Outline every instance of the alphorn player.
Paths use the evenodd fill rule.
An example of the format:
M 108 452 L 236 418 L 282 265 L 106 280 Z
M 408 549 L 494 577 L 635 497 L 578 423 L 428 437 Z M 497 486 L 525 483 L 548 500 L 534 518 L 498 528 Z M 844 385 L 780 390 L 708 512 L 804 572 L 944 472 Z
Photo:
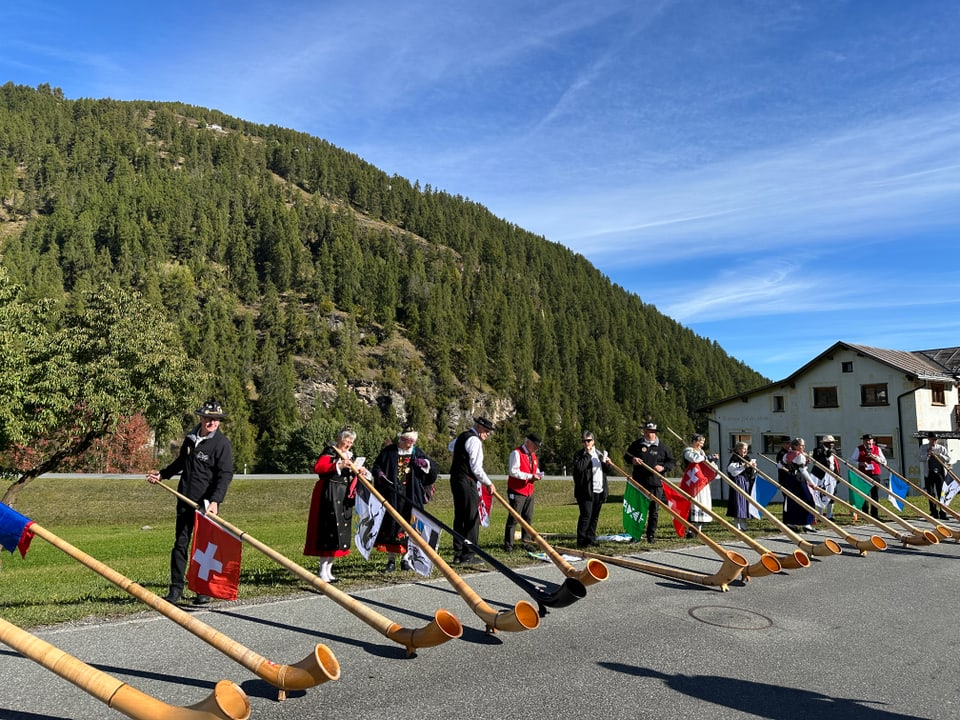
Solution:
M 810 470 L 811 474 L 817 478 L 817 486 L 821 488 L 828 493 L 835 494 L 837 480 L 826 471 L 828 470 L 838 475 L 841 473 L 839 461 L 835 454 L 835 447 L 836 441 L 833 435 L 823 435 L 818 446 L 813 452 L 814 467 Z M 823 501 L 816 503 L 818 509 L 822 509 L 823 515 L 828 519 L 833 519 L 833 501 L 828 497 L 817 492 L 814 499 Z
M 484 565 L 483 560 L 474 553 L 473 548 L 478 542 L 481 519 L 479 507 L 480 495 L 479 485 L 491 486 L 492 482 L 483 468 L 484 454 L 482 444 L 495 430 L 494 424 L 483 416 L 475 418 L 473 426 L 453 439 L 447 447 L 453 454 L 450 472 L 450 483 L 454 507 L 453 528 L 456 534 L 453 539 L 453 563 L 459 565 Z M 467 539 L 465 544 L 461 538 Z
M 732 450 L 731 457 L 727 467 L 727 473 L 740 489 L 750 495 L 757 475 L 757 464 L 756 459 L 750 457 L 748 453 L 749 447 L 747 442 L 736 442 Z M 729 498 L 726 516 L 734 519 L 736 527 L 741 530 L 746 530 L 746 521 L 750 516 L 750 504 L 744 496 L 734 491 Z
M 807 469 L 807 457 L 804 451 L 805 445 L 804 439 L 797 437 L 790 442 L 790 451 L 786 453 L 778 464 L 778 468 L 785 471 L 782 486 L 811 506 L 815 504 L 810 491 L 810 486 L 815 484 Z M 813 525 L 814 519 L 812 513 L 791 498 L 785 496 L 783 508 L 783 522 L 796 531 L 815 532 Z
M 950 457 L 947 448 L 939 444 L 937 432 L 928 432 L 928 443 L 922 445 L 919 454 L 919 459 L 925 470 L 924 488 L 929 494 L 938 499 L 942 497 L 946 471 L 950 464 Z M 948 519 L 948 514 L 931 499 L 929 503 L 930 515 L 939 519 Z
M 632 465 L 632 477 L 650 493 L 661 501 L 665 501 L 662 483 L 657 474 L 666 475 L 674 469 L 676 462 L 668 445 L 659 439 L 657 423 L 649 421 L 643 425 L 642 435 L 629 446 L 624 456 L 624 462 Z M 648 543 L 654 543 L 659 514 L 659 503 L 650 502 L 646 527 L 646 539 Z M 652 472 L 649 468 L 657 472 Z
M 876 482 L 870 486 L 870 497 L 879 504 L 879 484 L 882 464 L 886 464 L 886 459 L 881 449 L 876 443 L 874 436 L 865 433 L 862 438 L 862 444 L 857 447 L 850 458 L 851 463 L 856 463 L 859 471 L 866 475 Z M 869 513 L 874 519 L 879 519 L 879 508 L 874 503 L 869 503 Z
M 202 506 L 207 501 L 206 512 L 216 515 L 234 474 L 232 446 L 229 440 L 219 429 L 221 421 L 229 419 L 220 403 L 211 398 L 195 411 L 199 424 L 185 436 L 176 459 L 161 470 L 148 472 L 146 480 L 154 485 L 179 473 L 178 492 Z M 176 508 L 175 541 L 171 553 L 170 569 L 171 575 L 169 590 L 164 598 L 167 602 L 178 603 L 182 597 L 189 549 L 195 521 L 195 508 L 178 501 Z M 197 595 L 193 602 L 198 605 L 209 604 L 210 598 L 205 595 Z

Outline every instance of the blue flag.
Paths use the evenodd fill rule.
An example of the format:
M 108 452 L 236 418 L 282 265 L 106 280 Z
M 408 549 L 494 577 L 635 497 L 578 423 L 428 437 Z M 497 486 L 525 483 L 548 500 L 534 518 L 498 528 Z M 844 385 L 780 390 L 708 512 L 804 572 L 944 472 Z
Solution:
M 18 547 L 23 557 L 26 553 L 33 534 L 26 531 L 32 521 L 4 504 L 0 503 L 0 547 L 11 553 Z
M 755 480 L 751 490 L 751 494 L 758 504 L 765 508 L 770 503 L 778 491 L 778 488 L 764 478 L 759 476 Z M 749 508 L 750 517 L 759 518 L 760 514 L 756 507 L 751 504 Z
M 889 487 L 892 494 L 888 497 L 898 511 L 903 511 L 903 503 L 892 495 L 900 496 L 898 498 L 906 498 L 909 490 L 909 486 L 907 482 L 891 471 L 889 478 Z

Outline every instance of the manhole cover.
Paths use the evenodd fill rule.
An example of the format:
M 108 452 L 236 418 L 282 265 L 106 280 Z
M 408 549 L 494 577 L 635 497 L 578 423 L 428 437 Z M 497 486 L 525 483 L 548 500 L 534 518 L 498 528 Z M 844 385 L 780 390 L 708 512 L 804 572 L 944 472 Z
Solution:
M 703 623 L 726 628 L 742 630 L 760 630 L 772 626 L 772 620 L 766 616 L 755 612 L 738 608 L 719 606 L 699 606 L 689 609 L 688 614 L 695 619 Z

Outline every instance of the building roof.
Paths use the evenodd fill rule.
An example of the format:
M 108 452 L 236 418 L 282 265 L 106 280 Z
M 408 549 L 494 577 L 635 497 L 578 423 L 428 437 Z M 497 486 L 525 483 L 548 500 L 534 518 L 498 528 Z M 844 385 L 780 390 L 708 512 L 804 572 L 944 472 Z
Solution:
M 960 348 L 908 352 L 878 348 L 839 341 L 785 378 L 738 394 L 716 400 L 699 408 L 698 411 L 705 411 L 730 401 L 792 384 L 810 368 L 836 352 L 845 349 L 873 359 L 880 363 L 919 380 L 928 380 L 936 382 L 955 383 L 960 379 Z

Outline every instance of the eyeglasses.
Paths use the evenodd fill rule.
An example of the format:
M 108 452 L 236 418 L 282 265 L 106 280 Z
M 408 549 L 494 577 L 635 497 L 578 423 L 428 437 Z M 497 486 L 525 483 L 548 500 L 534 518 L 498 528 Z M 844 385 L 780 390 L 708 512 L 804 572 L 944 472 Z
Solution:
M 595 439 L 591 438 L 587 438 L 582 441 L 585 443 L 593 443 Z

